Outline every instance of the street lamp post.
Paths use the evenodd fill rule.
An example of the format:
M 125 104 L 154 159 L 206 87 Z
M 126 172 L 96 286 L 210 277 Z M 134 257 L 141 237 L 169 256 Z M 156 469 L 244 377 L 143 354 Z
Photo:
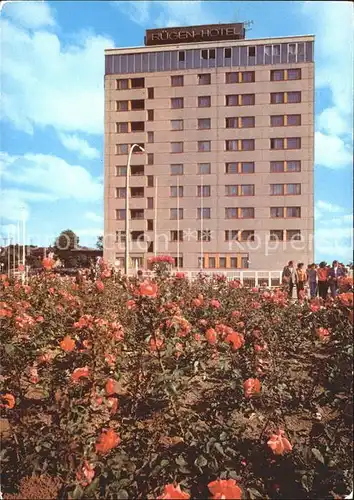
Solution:
M 126 183 L 125 206 L 125 274 L 128 275 L 129 269 L 129 187 L 130 167 L 131 157 L 134 150 L 136 148 L 140 149 L 141 152 L 145 152 L 144 148 L 143 148 L 137 144 L 133 144 L 130 148 L 127 162 L 126 175 Z

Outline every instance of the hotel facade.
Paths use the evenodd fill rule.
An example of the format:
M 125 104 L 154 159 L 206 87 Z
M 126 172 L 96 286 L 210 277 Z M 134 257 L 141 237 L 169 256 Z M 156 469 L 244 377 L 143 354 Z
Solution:
M 314 157 L 314 36 L 294 36 L 282 38 L 245 39 L 244 24 L 234 24 L 146 30 L 145 46 L 105 50 L 105 135 L 104 258 L 113 264 L 124 267 L 126 200 L 129 196 L 129 231 L 130 265 L 134 268 L 146 267 L 149 257 L 168 254 L 174 257 L 176 268 L 188 270 L 206 269 L 223 271 L 240 269 L 279 270 L 290 259 L 307 264 L 313 261 L 314 204 L 313 181 Z M 129 150 L 135 143 L 145 150 L 135 148 L 131 156 L 128 194 L 125 187 Z

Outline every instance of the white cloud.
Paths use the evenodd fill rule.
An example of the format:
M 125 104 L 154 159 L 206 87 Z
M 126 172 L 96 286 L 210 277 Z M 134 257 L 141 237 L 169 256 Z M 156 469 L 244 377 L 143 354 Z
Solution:
M 319 129 L 324 131 L 332 135 L 337 135 L 341 136 L 350 134 L 351 132 L 350 124 L 348 122 L 340 113 L 338 109 L 334 107 L 326 108 L 317 118 L 317 124 Z
M 15 128 L 32 134 L 34 126 L 43 127 L 52 126 L 60 132 L 81 132 L 99 134 L 103 133 L 103 120 L 104 98 L 103 86 L 104 64 L 104 49 L 115 45 L 113 41 L 106 37 L 89 34 L 77 36 L 74 44 L 64 46 L 57 35 L 46 30 L 30 31 L 3 17 L 0 21 L 2 52 L 0 71 L 3 98 L 2 107 L 3 119 L 9 121 Z
M 328 135 L 316 130 L 315 135 L 315 163 L 321 166 L 334 169 L 344 168 L 352 163 L 353 159 L 352 154 L 352 149 L 350 145 L 345 143 L 341 138 L 335 135 Z
M 86 212 L 84 216 L 85 216 L 85 218 L 91 221 L 96 222 L 103 222 L 103 216 L 100 215 L 93 212 Z
M 43 1 L 27 1 L 4 2 L 2 13 L 11 18 L 15 22 L 27 28 L 37 29 L 44 26 L 54 26 L 55 22 L 48 3 Z
M 80 157 L 91 159 L 96 159 L 100 157 L 100 153 L 97 149 L 90 146 L 87 141 L 78 137 L 77 135 L 59 134 L 59 138 L 65 148 L 73 152 L 77 152 Z
M 324 212 L 335 213 L 343 212 L 345 209 L 342 207 L 338 205 L 327 202 L 326 201 L 318 200 L 316 203 L 316 208 Z
M 3 174 L 3 178 L 7 181 L 24 186 L 29 186 L 33 188 L 46 198 L 49 197 L 53 200 L 60 199 L 73 199 L 79 201 L 93 201 L 100 200 L 102 196 L 102 183 L 95 178 L 84 168 L 78 165 L 71 165 L 62 159 L 55 156 L 38 154 L 26 154 L 22 156 L 12 157 L 7 155 Z

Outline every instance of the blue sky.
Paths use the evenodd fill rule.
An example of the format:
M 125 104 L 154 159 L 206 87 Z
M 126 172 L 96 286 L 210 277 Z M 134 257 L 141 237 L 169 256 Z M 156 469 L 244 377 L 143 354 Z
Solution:
M 247 32 L 247 38 L 255 38 L 302 34 L 315 34 L 316 82 L 316 163 L 315 168 L 316 260 L 338 257 L 348 262 L 352 255 L 352 162 L 353 14 L 351 2 L 226 2 L 178 1 L 166 2 L 154 0 L 131 2 L 70 2 L 6 2 L 2 9 L 0 21 L 2 54 L 0 68 L 3 98 L 1 112 L 1 183 L 0 240 L 13 232 L 19 217 L 25 216 L 27 220 L 28 240 L 38 245 L 52 242 L 62 229 L 72 228 L 80 237 L 81 243 L 93 245 L 103 228 L 103 98 L 104 48 L 143 45 L 145 28 L 224 22 L 253 21 L 252 29 Z

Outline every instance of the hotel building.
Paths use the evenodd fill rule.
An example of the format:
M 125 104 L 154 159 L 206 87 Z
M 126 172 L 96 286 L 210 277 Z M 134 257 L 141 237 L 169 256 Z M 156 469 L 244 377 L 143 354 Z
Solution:
M 146 31 L 145 46 L 131 48 L 109 49 L 105 51 L 105 219 L 104 258 L 123 267 L 125 242 L 125 189 L 128 154 L 132 144 L 139 144 L 145 152 L 135 149 L 131 157 L 129 197 L 130 253 L 132 267 L 146 267 L 148 257 L 168 254 L 175 258 L 176 267 L 188 270 L 208 269 L 229 270 L 241 269 L 280 270 L 289 259 L 307 264 L 313 261 L 314 204 L 313 183 L 314 153 L 314 36 L 304 36 L 258 39 L 245 39 L 244 24 L 212 25 Z

